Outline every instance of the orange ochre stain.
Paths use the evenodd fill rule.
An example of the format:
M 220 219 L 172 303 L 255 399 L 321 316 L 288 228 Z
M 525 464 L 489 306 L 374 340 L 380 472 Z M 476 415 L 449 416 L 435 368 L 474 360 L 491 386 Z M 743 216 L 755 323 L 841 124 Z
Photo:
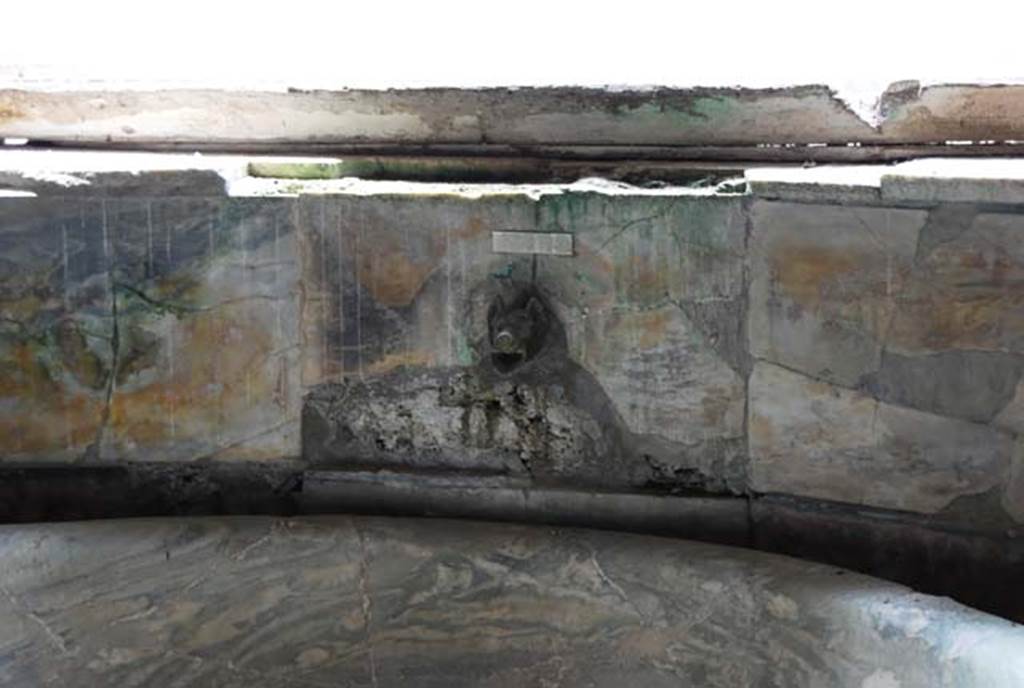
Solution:
M 446 240 L 443 232 L 438 232 L 430 237 L 424 249 L 415 251 L 407 245 L 404 234 L 398 229 L 390 227 L 373 228 L 373 241 L 360 246 L 357 258 L 357 275 L 360 283 L 378 304 L 387 307 L 407 307 L 421 291 L 425 282 L 441 263 L 446 249 Z M 452 240 L 456 239 L 457 233 L 452 233 Z
M 446 250 L 457 256 L 459 249 L 456 242 L 472 242 L 487 234 L 488 226 L 480 216 L 472 216 L 462 226 L 447 230 L 439 230 L 430 236 L 425 250 L 414 252 L 405 242 L 405 238 L 400 228 L 390 227 L 376 227 L 372 229 L 373 241 L 368 247 L 362 246 L 358 256 L 358 276 L 361 285 L 368 290 L 375 301 L 384 307 L 405 307 L 412 303 L 423 288 L 424 284 L 440 265 Z
M 647 256 L 637 255 L 621 262 L 616 270 L 617 291 L 628 296 L 633 301 L 646 301 L 660 299 L 667 291 L 666 279 L 668 275 L 665 267 L 653 263 Z
M 9 300 L 4 302 L 2 315 L 6 318 L 21 321 L 29 321 L 41 311 L 45 310 L 47 303 L 36 295 L 30 295 L 14 300 Z
M 392 252 L 382 251 L 376 250 L 360 255 L 360 283 L 368 289 L 376 302 L 386 307 L 401 307 L 409 305 L 420 291 L 428 278 L 437 266 L 439 261 L 419 262 L 396 250 Z
M 23 118 L 24 117 L 24 113 L 16 108 L 6 104 L 0 103 L 0 121 L 10 121 Z
M 749 431 L 751 441 L 763 446 L 774 446 L 776 441 L 774 427 L 769 419 L 763 416 L 752 413 L 749 420 Z
M 710 427 L 716 427 L 724 423 L 726 415 L 735 400 L 730 390 L 717 386 L 711 386 L 706 389 L 701 401 L 702 418 L 705 424 Z
M 1020 139 L 1022 131 L 1021 123 L 1024 119 L 1024 88 L 1019 85 L 1002 85 L 980 88 L 975 86 L 949 87 L 924 93 L 919 100 L 921 104 L 891 121 L 886 123 L 886 128 L 893 137 L 913 137 L 931 140 Z
M 5 453 L 15 454 L 28 453 L 40 455 L 65 451 L 78 452 L 94 441 L 100 424 L 103 404 L 101 399 L 80 395 L 57 395 L 44 400 L 25 396 L 16 397 L 21 411 L 4 414 L 0 419 L 0 435 Z
M 980 251 L 958 251 L 955 256 L 938 256 L 943 259 L 939 269 L 944 281 L 954 284 L 966 285 L 970 288 L 999 289 L 1009 283 L 1017 284 L 1024 279 L 1024 265 L 1017 263 L 1003 248 L 999 247 L 990 255 Z
M 1013 293 L 1001 288 L 993 288 L 980 293 L 969 294 L 946 290 L 938 290 L 901 309 L 894 323 L 890 339 L 893 345 L 910 350 L 921 348 L 931 350 L 958 348 L 1000 350 L 1005 348 L 1005 341 L 1024 337 L 1024 320 L 1020 316 L 1024 311 L 1024 294 Z
M 802 306 L 813 307 L 820 303 L 826 287 L 844 276 L 855 272 L 865 264 L 864 260 L 854 254 L 813 247 L 802 246 L 780 249 L 773 254 L 771 261 L 772 272 L 778 285 L 784 293 Z
M 628 326 L 639 328 L 640 334 L 638 347 L 642 349 L 650 349 L 664 341 L 670 319 L 670 312 L 664 309 L 645 312 L 636 314 L 635 321 Z
M 170 375 L 169 363 L 164 356 L 157 357 L 161 379 L 134 390 L 130 384 L 116 390 L 111 401 L 110 425 L 116 438 L 138 444 L 154 443 L 180 436 L 207 437 L 216 433 L 219 427 L 233 419 L 244 418 L 248 410 L 272 402 L 276 390 L 277 366 L 266 365 L 274 346 L 271 336 L 258 320 L 247 321 L 243 318 L 227 318 L 212 312 L 197 315 L 184 322 L 174 333 L 174 375 Z
M 10 362 L 0 367 L 0 401 L 14 400 L 14 410 L 0 415 L 0 445 L 5 453 L 14 454 L 30 453 L 42 455 L 64 451 L 78 451 L 94 440 L 101 420 L 104 395 L 100 392 L 76 392 L 65 388 L 57 381 L 53 380 L 29 344 L 14 344 L 5 358 Z
M 586 360 L 596 365 L 616 365 L 616 361 L 634 351 L 654 348 L 665 340 L 672 315 L 668 308 L 650 311 L 614 311 L 588 321 L 584 334 L 586 341 Z
M 488 226 L 480 216 L 474 216 L 467 219 L 463 226 L 452 231 L 451 236 L 452 240 L 468 240 L 477 238 L 488 232 Z

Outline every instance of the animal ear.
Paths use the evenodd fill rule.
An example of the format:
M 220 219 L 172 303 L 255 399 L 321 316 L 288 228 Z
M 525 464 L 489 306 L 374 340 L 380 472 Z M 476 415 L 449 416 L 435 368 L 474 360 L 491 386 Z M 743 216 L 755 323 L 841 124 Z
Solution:
M 502 296 L 499 294 L 495 296 L 488 310 L 487 318 L 488 324 L 493 324 L 494 320 L 503 313 L 505 312 L 505 305 Z
M 547 314 L 545 309 L 541 302 L 535 297 L 531 297 L 528 302 L 526 308 L 527 312 L 536 323 L 546 323 L 547 319 Z

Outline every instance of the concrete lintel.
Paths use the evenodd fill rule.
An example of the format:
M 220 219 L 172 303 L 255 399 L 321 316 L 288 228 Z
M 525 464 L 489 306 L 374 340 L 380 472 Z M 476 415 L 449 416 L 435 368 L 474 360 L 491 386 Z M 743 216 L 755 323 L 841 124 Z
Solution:
M 263 142 L 558 145 L 766 145 L 929 144 L 948 142 L 1003 142 L 1024 140 L 1024 85 L 935 85 L 901 90 L 897 97 L 884 94 L 871 112 L 858 113 L 826 85 L 802 85 L 779 88 L 639 88 L 619 90 L 580 87 L 302 91 L 265 91 L 139 88 L 82 84 L 32 84 L 6 81 L 0 93 L 0 137 L 70 143 Z
M 761 198 L 817 203 L 912 205 L 963 202 L 1015 205 L 1024 203 L 1024 158 L 978 159 L 927 158 L 891 165 L 829 165 L 805 168 L 787 167 L 766 167 L 749 169 L 744 173 L 752 194 Z

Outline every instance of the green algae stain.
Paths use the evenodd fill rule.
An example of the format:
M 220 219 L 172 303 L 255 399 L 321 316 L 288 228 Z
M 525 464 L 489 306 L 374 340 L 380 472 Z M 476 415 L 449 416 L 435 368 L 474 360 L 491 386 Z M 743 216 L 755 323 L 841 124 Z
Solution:
M 508 263 L 501 269 L 491 273 L 491 277 L 497 279 L 511 279 L 515 268 L 515 263 Z
M 142 313 L 159 316 L 171 315 L 179 319 L 203 309 L 187 303 L 183 303 L 172 298 L 166 298 L 158 296 L 152 296 L 143 290 L 126 284 L 114 284 L 115 293 L 122 298 L 122 307 L 124 317 Z
M 619 112 L 620 116 L 649 123 L 663 122 L 667 118 L 679 126 L 691 126 L 697 124 L 704 126 L 710 122 L 729 117 L 735 109 L 735 103 L 733 98 L 721 96 L 704 96 L 690 99 L 683 103 L 649 103 L 641 106 L 630 112 Z
M 574 232 L 579 228 L 587 228 L 591 222 L 594 213 L 593 203 L 601 201 L 602 195 L 589 192 L 581 192 L 569 191 L 564 193 L 541 196 L 536 203 L 536 219 L 538 231 Z
M 251 177 L 298 180 L 334 180 L 352 177 L 364 179 L 421 181 L 426 182 L 507 182 L 522 183 L 544 181 L 544 170 L 528 162 L 498 159 L 383 157 L 359 157 L 333 161 L 296 161 L 290 162 L 268 161 L 254 161 L 249 163 L 248 172 Z
M 337 179 L 352 175 L 344 162 L 325 162 L 317 161 L 287 162 L 265 161 L 253 161 L 248 164 L 248 174 L 253 177 L 262 178 L 276 178 L 306 180 L 314 180 Z
M 464 335 L 459 335 L 456 340 L 455 355 L 457 365 L 468 366 L 474 364 L 474 357 L 472 348 L 466 336 Z

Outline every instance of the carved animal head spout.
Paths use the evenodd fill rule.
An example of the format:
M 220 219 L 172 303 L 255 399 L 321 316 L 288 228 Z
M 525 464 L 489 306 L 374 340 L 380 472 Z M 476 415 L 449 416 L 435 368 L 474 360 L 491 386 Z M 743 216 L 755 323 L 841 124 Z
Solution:
M 550 320 L 550 316 L 541 300 L 535 294 L 525 291 L 507 303 L 500 295 L 496 296 L 488 311 L 489 342 L 492 363 L 497 371 L 504 374 L 510 373 L 537 355 L 544 347 Z

